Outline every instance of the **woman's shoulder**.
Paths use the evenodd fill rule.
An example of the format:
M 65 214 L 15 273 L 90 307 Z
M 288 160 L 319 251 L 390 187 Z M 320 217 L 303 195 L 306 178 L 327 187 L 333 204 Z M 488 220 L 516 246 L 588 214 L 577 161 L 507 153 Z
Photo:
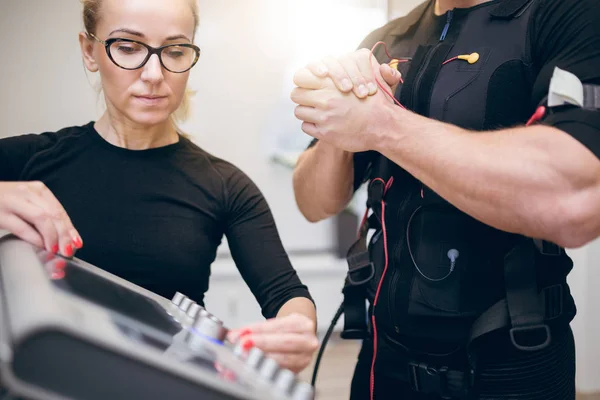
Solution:
M 0 167 L 3 177 L 7 178 L 19 176 L 22 169 L 34 158 L 39 154 L 43 154 L 52 153 L 53 149 L 59 148 L 62 143 L 81 137 L 84 133 L 88 131 L 93 122 L 83 125 L 66 127 L 56 131 L 51 131 L 21 134 L 0 139 Z
M 187 141 L 185 148 L 187 152 L 194 159 L 188 159 L 185 163 L 195 169 L 195 171 L 202 179 L 204 186 L 210 182 L 217 183 L 224 191 L 225 196 L 230 199 L 243 199 L 249 196 L 251 197 L 256 196 L 262 197 L 262 193 L 250 176 L 239 166 L 233 162 L 218 156 L 204 149 L 187 137 L 183 139 Z
M 48 148 L 63 140 L 80 136 L 89 130 L 93 123 L 92 121 L 84 125 L 66 127 L 56 131 L 49 131 L 33 133 L 25 133 L 0 139 L 0 150 L 9 147 L 13 148 L 10 150 L 27 149 L 32 150 Z
M 211 170 L 215 174 L 225 181 L 235 178 L 237 179 L 242 178 L 250 179 L 238 165 L 205 149 L 195 142 L 189 137 L 184 137 L 183 139 L 187 144 L 183 147 L 187 150 L 186 153 L 195 161 L 193 164 L 201 168 L 205 173 Z

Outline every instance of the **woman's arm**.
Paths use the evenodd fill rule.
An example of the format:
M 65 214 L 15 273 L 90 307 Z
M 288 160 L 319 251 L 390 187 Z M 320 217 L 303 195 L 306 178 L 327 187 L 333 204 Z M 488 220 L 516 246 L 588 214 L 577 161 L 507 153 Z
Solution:
M 234 260 L 243 278 L 261 306 L 263 314 L 267 320 L 230 333 L 229 340 L 236 341 L 242 335 L 246 347 L 257 346 L 280 362 L 282 366 L 297 372 L 303 369 L 309 364 L 318 345 L 318 341 L 315 334 L 316 318 L 315 307 L 307 287 L 300 280 L 283 247 L 270 209 L 262 194 L 253 182 L 239 170 L 235 170 L 229 177 L 225 177 L 227 224 L 225 232 Z

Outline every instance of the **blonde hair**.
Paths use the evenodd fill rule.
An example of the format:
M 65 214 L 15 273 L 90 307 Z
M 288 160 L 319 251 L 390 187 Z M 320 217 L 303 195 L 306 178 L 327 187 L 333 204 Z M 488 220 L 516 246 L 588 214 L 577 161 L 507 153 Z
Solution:
M 96 28 L 100 18 L 101 13 L 100 12 L 102 0 L 80 0 L 83 6 L 83 21 L 86 32 L 96 35 Z M 185 136 L 189 138 L 189 135 L 184 134 L 178 125 L 178 123 L 182 123 L 186 121 L 189 116 L 191 99 L 195 93 L 187 87 L 179 107 L 170 117 L 172 122 L 178 131 Z M 196 0 L 190 0 L 190 3 L 194 19 L 194 35 L 199 25 L 199 17 L 198 4 Z

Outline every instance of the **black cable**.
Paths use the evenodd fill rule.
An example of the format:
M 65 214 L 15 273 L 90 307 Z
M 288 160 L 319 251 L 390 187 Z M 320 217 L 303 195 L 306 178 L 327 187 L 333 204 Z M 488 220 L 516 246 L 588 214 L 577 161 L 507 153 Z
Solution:
M 327 343 L 339 319 L 343 313 L 343 301 L 337 311 L 325 335 L 319 351 L 317 357 L 311 381 L 311 386 L 315 387 L 318 370 L 322 356 L 324 352 Z

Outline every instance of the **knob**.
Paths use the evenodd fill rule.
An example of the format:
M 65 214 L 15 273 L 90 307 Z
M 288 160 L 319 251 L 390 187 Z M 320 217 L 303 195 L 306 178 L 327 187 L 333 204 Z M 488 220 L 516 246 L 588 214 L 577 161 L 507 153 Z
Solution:
M 192 303 L 187 310 L 187 315 L 192 318 L 195 318 L 202 309 L 204 308 L 196 303 Z
M 197 321 L 202 318 L 208 317 L 212 315 L 207 310 L 202 307 L 201 308 L 198 312 L 195 318 L 195 321 Z
M 191 304 L 194 303 L 193 300 L 190 299 L 186 297 L 181 302 L 179 306 L 180 310 L 181 310 L 184 312 L 186 312 Z
M 238 340 L 238 341 L 233 350 L 233 354 L 237 357 L 244 360 L 246 351 L 244 348 L 244 343 L 242 340 Z
M 276 379 L 275 383 L 275 387 L 280 393 L 287 394 L 289 393 L 294 383 L 295 379 L 295 374 L 291 371 L 287 369 L 281 369 Z
M 293 400 L 313 400 L 314 398 L 314 392 L 313 388 L 311 384 L 304 382 L 302 382 L 297 384 L 294 390 L 292 397 Z
M 173 305 L 179 306 L 183 300 L 186 296 L 179 292 L 176 292 L 171 301 Z
M 268 380 L 272 380 L 279 369 L 279 365 L 274 359 L 270 358 L 265 358 L 263 362 L 260 367 L 259 374 L 263 379 Z
M 264 353 L 259 348 L 253 347 L 250 351 L 246 359 L 246 365 L 254 369 L 258 368 L 261 362 L 264 357 Z
M 199 315 L 196 320 L 193 326 L 196 332 L 205 336 L 222 342 L 225 338 L 227 331 L 224 327 L 222 321 L 215 317 L 211 315 Z

